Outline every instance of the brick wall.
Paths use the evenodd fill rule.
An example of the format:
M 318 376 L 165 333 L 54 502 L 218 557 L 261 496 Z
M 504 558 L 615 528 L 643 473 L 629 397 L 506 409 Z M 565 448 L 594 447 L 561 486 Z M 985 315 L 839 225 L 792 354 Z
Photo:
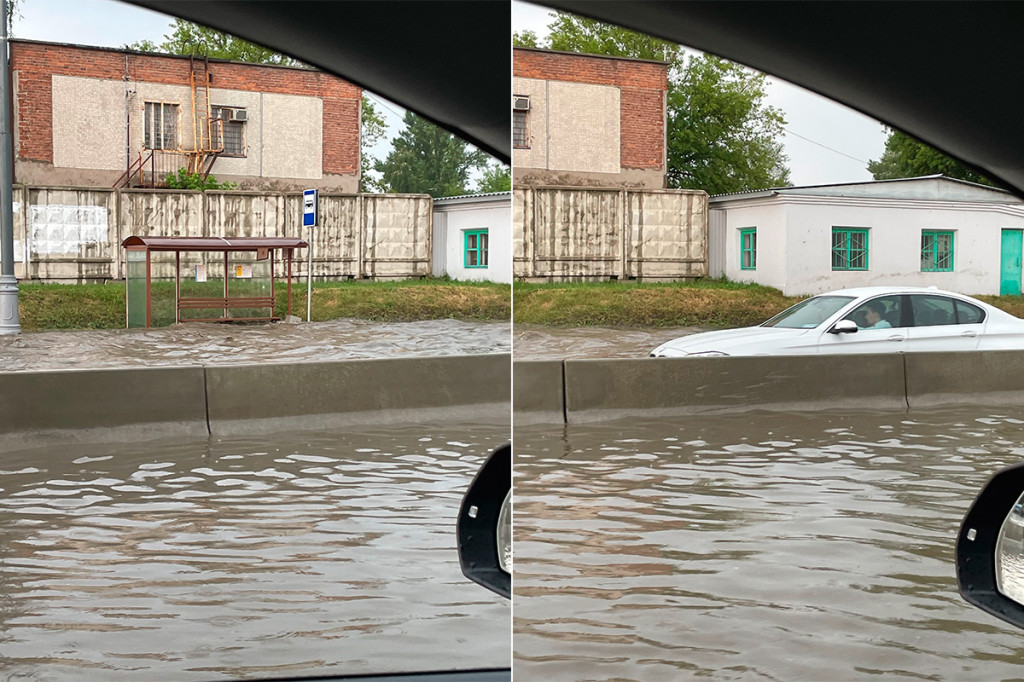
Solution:
M 620 156 L 622 168 L 664 170 L 665 141 L 664 96 L 668 86 L 668 67 L 665 63 L 515 48 L 513 58 L 513 74 L 517 77 L 612 86 L 620 88 L 620 113 L 621 117 Z
M 180 57 L 129 53 L 114 50 L 11 40 L 10 67 L 17 81 L 17 143 L 16 158 L 53 163 L 52 78 L 53 74 L 122 81 L 126 76 L 133 81 L 184 86 L 189 85 L 189 59 Z M 226 89 L 318 97 L 323 100 L 323 173 L 356 174 L 359 168 L 359 112 L 361 89 L 335 76 L 313 70 L 210 61 L 211 87 Z

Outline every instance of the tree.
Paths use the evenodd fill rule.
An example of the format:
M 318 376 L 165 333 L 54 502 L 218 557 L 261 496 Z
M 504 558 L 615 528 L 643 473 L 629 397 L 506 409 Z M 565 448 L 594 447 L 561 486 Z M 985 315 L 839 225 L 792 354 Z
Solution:
M 465 194 L 469 175 L 472 170 L 484 166 L 488 157 L 484 152 L 472 148 L 465 142 L 411 112 L 406 112 L 404 119 L 405 129 L 394 139 L 391 151 L 385 160 L 376 162 L 375 169 L 383 175 L 382 179 L 387 191 L 406 193 L 427 193 L 434 197 L 455 196 Z
M 296 60 L 268 49 L 223 32 L 180 19 L 175 19 L 171 26 L 171 33 L 164 36 L 164 42 L 158 45 L 151 41 L 145 40 L 124 46 L 131 50 L 164 52 L 169 54 L 207 56 L 214 58 L 254 63 L 294 66 L 301 65 Z
M 369 151 L 373 147 L 386 135 L 387 125 L 382 115 L 378 112 L 374 103 L 364 95 L 362 99 L 361 112 L 360 161 L 361 168 L 360 177 L 360 192 L 383 192 L 384 188 L 382 181 L 373 175 L 373 161 Z
M 994 182 L 971 168 L 914 138 L 896 130 L 890 129 L 883 153 L 880 159 L 870 161 L 867 168 L 876 180 L 904 178 L 938 174 L 967 181 L 994 186 Z
M 476 191 L 481 193 L 506 192 L 511 190 L 511 170 L 509 166 L 496 162 L 487 165 L 484 169 Z
M 670 187 L 700 189 L 715 194 L 789 185 L 789 173 L 780 139 L 785 123 L 783 112 L 766 104 L 767 77 L 734 63 L 707 54 L 687 54 L 680 46 L 618 27 L 564 13 L 557 13 L 549 26 L 550 34 L 545 48 L 566 51 L 668 61 L 669 77 L 667 104 L 667 181 Z M 536 35 L 515 35 L 513 40 L 537 46 Z

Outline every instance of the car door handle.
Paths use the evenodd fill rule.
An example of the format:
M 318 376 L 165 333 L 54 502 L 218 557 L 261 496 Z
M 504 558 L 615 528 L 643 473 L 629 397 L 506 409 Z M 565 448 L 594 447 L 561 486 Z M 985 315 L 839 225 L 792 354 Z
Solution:
M 900 342 L 904 341 L 905 337 L 901 335 L 895 335 L 888 337 L 889 342 L 890 341 L 896 342 Z
M 966 331 L 961 333 L 962 338 L 963 337 L 975 337 L 978 335 L 976 331 Z

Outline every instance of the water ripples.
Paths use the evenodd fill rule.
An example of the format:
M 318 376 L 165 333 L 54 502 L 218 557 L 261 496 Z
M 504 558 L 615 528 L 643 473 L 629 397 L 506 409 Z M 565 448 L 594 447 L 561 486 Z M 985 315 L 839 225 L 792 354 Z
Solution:
M 27 451 L 5 455 L 0 485 L 0 676 L 19 679 L 218 679 L 508 665 L 508 603 L 462 578 L 455 550 L 454 524 L 463 491 L 504 427 L 475 425 L 423 428 L 396 427 L 358 433 L 280 434 L 258 440 L 237 439 Z M 455 642 L 472 643 L 453 653 Z
M 715 679 L 836 680 L 877 678 L 954 680 L 1024 677 L 1024 645 L 1015 631 L 967 605 L 956 592 L 953 553 L 958 522 L 990 473 L 1024 457 L 1024 423 L 1011 416 L 946 411 L 911 415 L 732 415 L 670 421 L 634 420 L 553 430 L 539 425 L 516 430 L 514 668 L 525 679 L 659 681 L 705 676 Z

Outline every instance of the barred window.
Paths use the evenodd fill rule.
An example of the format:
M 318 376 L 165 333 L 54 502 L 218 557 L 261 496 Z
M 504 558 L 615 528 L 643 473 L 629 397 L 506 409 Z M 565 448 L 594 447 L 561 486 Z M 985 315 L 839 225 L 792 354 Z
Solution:
M 179 105 L 173 103 L 151 102 L 145 102 L 144 137 L 144 145 L 146 149 L 169 150 L 178 148 L 178 135 Z
M 921 259 L 921 270 L 925 272 L 943 272 L 954 271 L 954 233 L 950 231 L 932 231 L 924 230 L 922 234 Z
M 212 127 L 214 147 L 223 146 L 223 156 L 237 156 L 241 157 L 246 155 L 244 131 L 245 125 L 244 109 L 221 107 L 212 107 L 212 117 L 221 121 Z M 243 112 L 240 116 L 238 112 Z
M 527 121 L 527 111 L 513 110 L 513 146 L 516 148 L 530 148 Z
M 868 270 L 868 229 L 859 228 L 832 227 L 832 270 Z

